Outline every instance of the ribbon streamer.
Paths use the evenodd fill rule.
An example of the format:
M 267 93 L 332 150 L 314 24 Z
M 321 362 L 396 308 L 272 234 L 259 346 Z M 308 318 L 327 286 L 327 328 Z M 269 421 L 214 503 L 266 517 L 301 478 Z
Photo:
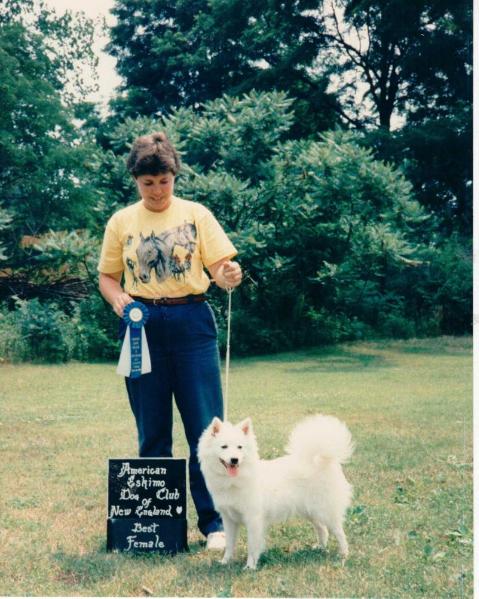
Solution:
M 137 378 L 144 374 L 151 372 L 151 360 L 144 327 L 149 315 L 148 310 L 145 305 L 140 302 L 132 302 L 124 308 L 123 318 L 127 325 L 127 329 L 125 335 L 117 368 L 116 373 L 131 378 Z

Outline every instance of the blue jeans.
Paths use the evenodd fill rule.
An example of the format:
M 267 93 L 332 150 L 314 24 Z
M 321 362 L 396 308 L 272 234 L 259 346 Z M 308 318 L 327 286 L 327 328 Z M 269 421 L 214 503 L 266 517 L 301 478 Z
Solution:
M 140 457 L 172 457 L 172 427 L 173 423 L 172 400 L 173 395 L 181 416 L 190 450 L 189 469 L 190 490 L 198 515 L 198 527 L 204 535 L 223 529 L 221 518 L 215 510 L 199 466 L 197 451 L 199 437 L 215 416 L 223 418 L 223 404 L 220 375 L 220 366 L 215 317 L 207 302 L 182 305 L 147 305 L 150 315 L 145 327 L 152 364 L 152 372 L 135 379 L 125 378 L 130 404 L 137 423 Z M 126 325 L 121 320 L 120 337 L 124 336 Z

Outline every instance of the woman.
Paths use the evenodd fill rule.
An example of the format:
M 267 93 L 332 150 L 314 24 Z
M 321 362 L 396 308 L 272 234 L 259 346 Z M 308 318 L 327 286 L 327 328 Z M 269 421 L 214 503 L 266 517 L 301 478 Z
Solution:
M 198 513 L 198 527 L 207 538 L 207 548 L 222 549 L 225 545 L 222 521 L 214 508 L 199 467 L 197 456 L 197 446 L 200 435 L 215 416 L 222 418 L 223 408 L 216 326 L 213 313 L 204 295 L 211 282 L 203 267 L 208 269 L 215 283 L 224 290 L 240 285 L 242 274 L 239 264 L 230 260 L 238 253 L 210 211 L 200 204 L 174 196 L 174 181 L 180 165 L 179 156 L 163 132 L 137 138 L 127 159 L 127 167 L 136 183 L 141 200 L 116 212 L 107 223 L 98 269 L 100 291 L 118 316 L 122 318 L 124 306 L 135 300 L 147 304 L 150 316 L 145 327 L 152 364 L 152 372 L 133 379 L 125 378 L 130 404 L 137 424 L 140 457 L 172 457 L 172 395 L 175 399 L 183 422 L 190 450 L 189 468 L 191 493 Z M 120 333 L 124 336 L 126 325 L 121 320 Z

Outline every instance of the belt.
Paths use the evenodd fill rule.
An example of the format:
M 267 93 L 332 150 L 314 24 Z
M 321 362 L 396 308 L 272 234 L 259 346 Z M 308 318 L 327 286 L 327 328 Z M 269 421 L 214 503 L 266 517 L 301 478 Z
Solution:
M 173 298 L 145 298 L 137 296 L 130 296 L 135 300 L 146 304 L 161 305 L 181 305 L 199 302 L 203 302 L 207 300 L 206 294 L 197 294 L 195 295 L 190 295 L 181 297 Z

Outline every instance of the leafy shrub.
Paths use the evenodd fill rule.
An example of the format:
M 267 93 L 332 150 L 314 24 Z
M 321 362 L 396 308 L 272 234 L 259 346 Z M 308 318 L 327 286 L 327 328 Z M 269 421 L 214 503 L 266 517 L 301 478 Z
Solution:
M 79 360 L 112 359 L 117 359 L 119 355 L 120 345 L 118 338 L 118 321 L 120 320 L 96 291 L 88 298 L 82 301 L 76 306 L 72 316 L 72 324 L 74 331 L 74 336 L 72 352 L 74 358 Z
M 0 338 L 0 349 L 4 355 L 23 356 L 17 359 L 116 359 L 120 347 L 117 338 L 118 319 L 98 295 L 95 286 L 100 238 L 110 212 L 136 199 L 136 193 L 123 161 L 131 141 L 139 134 L 165 128 L 182 155 L 183 168 L 176 182 L 175 194 L 202 203 L 212 210 L 238 249 L 245 282 L 234 292 L 232 334 L 235 354 L 249 354 L 287 350 L 302 346 L 376 337 L 408 337 L 420 335 L 461 334 L 471 331 L 472 263 L 469 244 L 455 237 L 443 242 L 435 222 L 415 200 L 411 185 L 398 167 L 376 160 L 359 133 L 334 131 L 306 140 L 285 141 L 292 124 L 292 99 L 282 92 L 251 93 L 239 98 L 224 97 L 202 105 L 200 109 L 179 108 L 159 122 L 149 118 L 127 119 L 108 131 L 108 150 L 93 157 L 97 175 L 98 199 L 89 230 L 52 233 L 31 249 L 26 262 L 49 283 L 52 273 L 89 282 L 90 297 L 72 301 L 18 304 L 16 311 L 2 316 L 6 332 Z M 219 328 L 220 345 L 224 351 L 226 338 L 226 295 L 212 286 L 210 293 Z
M 62 311 L 56 303 L 41 302 L 37 299 L 29 300 L 17 300 L 15 310 L 9 311 L 5 309 L 0 312 L 0 358 L 11 361 L 27 361 L 53 363 L 64 362 L 70 359 L 86 360 L 105 359 L 118 359 L 120 342 L 117 337 L 118 329 L 118 318 L 97 293 L 75 305 L 68 315 Z
M 425 331 L 464 330 L 468 290 L 457 281 L 452 296 L 444 275 L 454 259 L 440 256 L 442 250 L 433 244 L 435 222 L 414 198 L 411 184 L 399 168 L 375 159 L 372 151 L 364 146 L 361 134 L 336 130 L 308 140 L 286 140 L 292 124 L 292 99 L 282 92 L 262 93 L 253 92 L 239 98 L 225 97 L 203 104 L 201 109 L 177 108 L 160 123 L 143 118 L 127 120 L 111 132 L 112 147 L 118 148 L 117 159 L 121 162 L 131 140 L 140 133 L 164 127 L 182 154 L 183 168 L 176 182 L 176 194 L 205 204 L 212 210 L 239 250 L 239 259 L 245 273 L 245 283 L 235 292 L 233 334 L 237 353 L 257 353 L 373 336 L 393 336 L 408 337 Z M 224 312 L 219 308 L 217 316 L 222 347 L 225 335 Z M 214 293 L 214 302 L 225 302 Z
M 403 338 L 407 339 L 416 336 L 416 330 L 413 322 L 412 322 L 401 314 L 392 313 L 383 315 L 380 321 L 380 330 L 383 337 L 390 338 Z
M 72 353 L 72 343 L 71 326 L 67 315 L 58 309 L 57 303 L 42 303 L 37 299 L 31 300 L 17 300 L 16 310 L 2 314 L 2 324 L 6 325 L 2 333 L 2 342 L 0 348 L 5 357 L 14 361 L 19 360 L 30 360 L 36 362 L 58 363 L 68 361 Z
M 0 361 L 8 360 L 13 362 L 22 360 L 28 353 L 28 340 L 23 337 L 17 321 L 18 320 L 14 311 L 9 311 L 3 306 L 0 312 Z

